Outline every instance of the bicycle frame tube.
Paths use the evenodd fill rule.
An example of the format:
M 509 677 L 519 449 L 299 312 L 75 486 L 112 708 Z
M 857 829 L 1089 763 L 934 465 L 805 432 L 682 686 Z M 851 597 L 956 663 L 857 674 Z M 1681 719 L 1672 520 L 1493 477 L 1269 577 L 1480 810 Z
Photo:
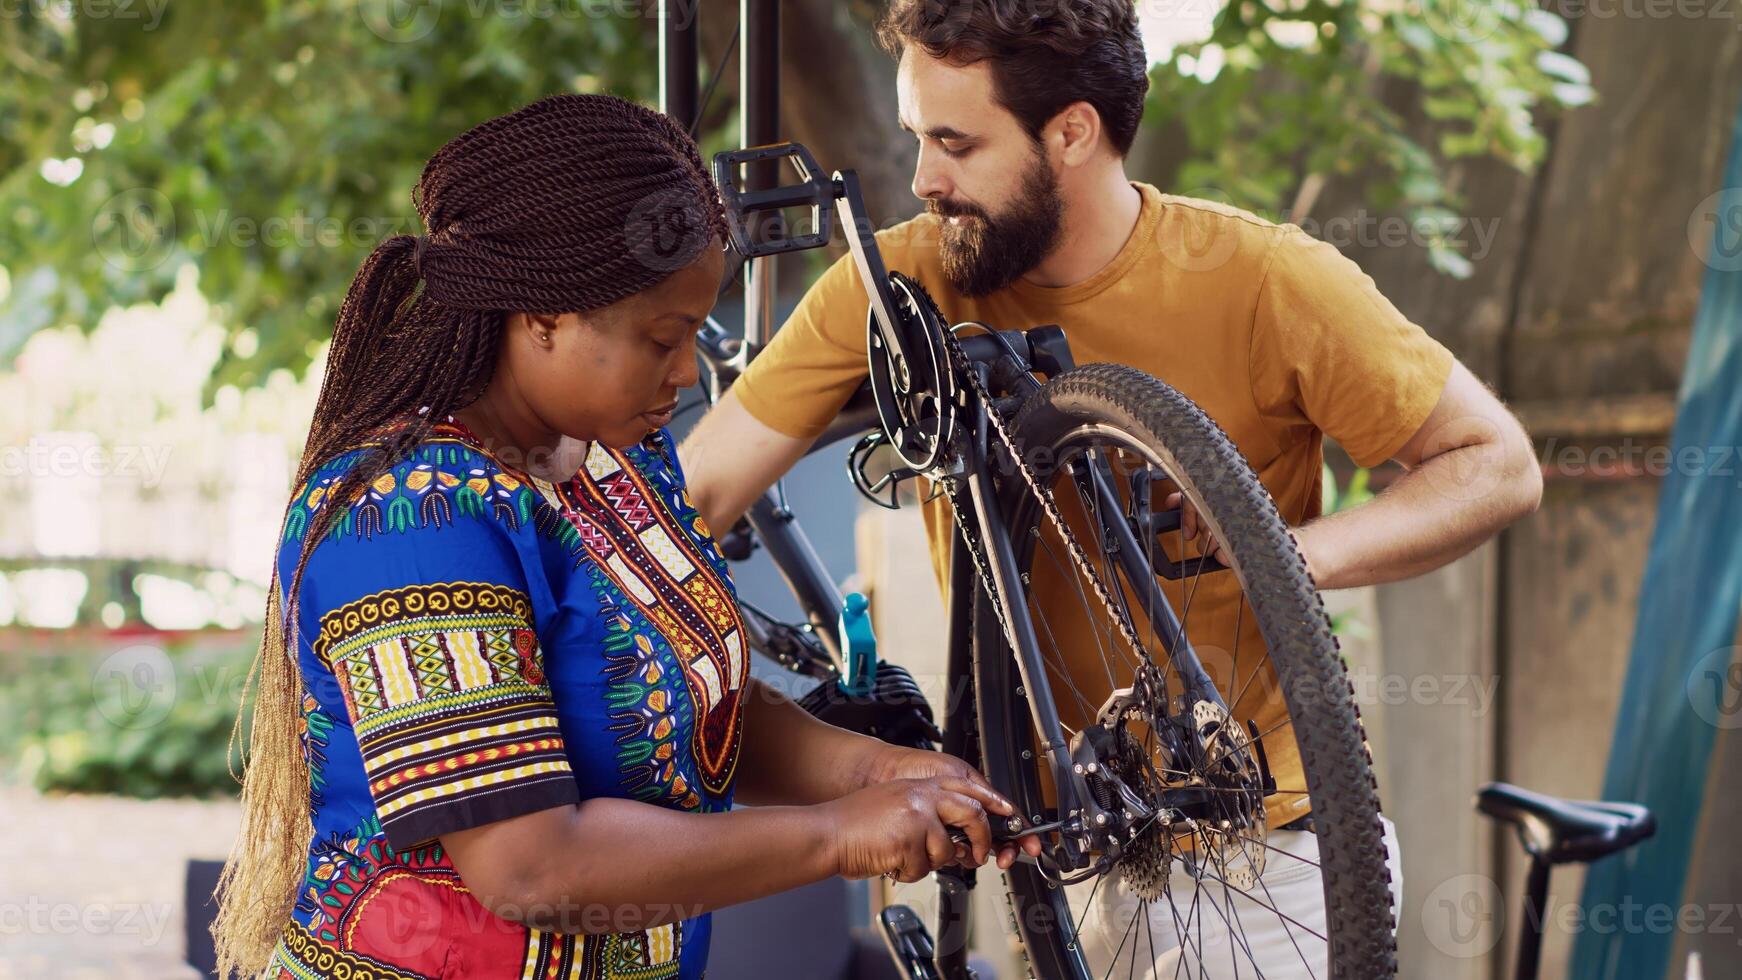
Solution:
M 1023 685 L 1023 694 L 1053 770 L 1060 818 L 1078 809 L 1077 786 L 1079 779 L 1072 771 L 1070 752 L 1041 658 L 1039 640 L 1026 602 L 1015 600 L 1021 593 L 1017 561 L 996 497 L 990 471 L 986 419 L 981 408 L 975 407 L 970 418 L 976 459 L 970 463 L 968 492 L 973 508 L 974 528 L 982 543 L 991 576 L 999 594 L 998 599 Z M 1076 843 L 1068 835 L 1063 838 L 1067 854 L 1076 856 Z
M 844 599 L 792 512 L 781 504 L 775 492 L 771 490 L 756 502 L 745 516 L 793 594 L 806 618 L 830 655 L 838 675 L 846 677 L 845 658 L 836 629 L 836 622 L 844 603 Z
M 1189 701 L 1208 700 L 1224 709 L 1228 707 L 1207 674 L 1184 632 L 1175 611 L 1156 581 L 1154 570 L 1149 564 L 1149 551 L 1138 541 L 1129 524 L 1123 519 L 1119 500 L 1109 484 L 1110 468 L 1104 461 L 1089 461 L 1086 481 L 1078 476 L 1079 483 L 1088 482 L 1102 527 L 1114 533 L 1115 557 L 1138 597 L 1175 671 L 1180 677 Z M 1111 586 L 1116 590 L 1119 583 L 1111 581 Z
M 972 671 L 972 598 L 977 587 L 971 560 L 957 531 L 949 560 L 946 679 L 942 751 L 954 755 L 979 768 L 978 721 Z M 972 980 L 968 970 L 968 952 L 971 890 L 975 887 L 976 871 L 945 867 L 938 872 L 939 898 L 934 960 L 941 980 Z

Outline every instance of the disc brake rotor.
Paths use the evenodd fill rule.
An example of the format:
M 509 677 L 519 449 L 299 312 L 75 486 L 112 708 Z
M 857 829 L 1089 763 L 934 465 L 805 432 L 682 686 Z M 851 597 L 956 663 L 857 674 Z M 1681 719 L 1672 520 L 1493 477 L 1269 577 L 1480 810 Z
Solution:
M 1265 866 L 1265 814 L 1262 789 L 1264 776 L 1257 768 L 1251 734 L 1228 714 L 1226 708 L 1212 702 L 1200 701 L 1193 705 L 1192 720 L 1203 762 L 1199 775 L 1214 789 L 1218 813 L 1197 821 L 1195 846 L 1184 857 L 1194 876 L 1210 871 L 1233 887 L 1251 889 Z
M 1250 735 L 1217 704 L 1201 701 L 1194 704 L 1189 718 L 1162 716 L 1153 704 L 1137 704 L 1128 688 L 1117 711 L 1104 710 L 1093 732 L 1103 775 L 1086 779 L 1092 795 L 1103 809 L 1113 809 L 1118 784 L 1139 798 L 1154 816 L 1120 832 L 1112 847 L 1125 886 L 1146 902 L 1164 897 L 1173 860 L 1179 859 L 1192 878 L 1213 875 L 1242 890 L 1254 887 L 1265 861 L 1263 775 L 1255 760 Z M 1141 741 L 1126 726 L 1136 720 L 1149 727 L 1149 735 Z

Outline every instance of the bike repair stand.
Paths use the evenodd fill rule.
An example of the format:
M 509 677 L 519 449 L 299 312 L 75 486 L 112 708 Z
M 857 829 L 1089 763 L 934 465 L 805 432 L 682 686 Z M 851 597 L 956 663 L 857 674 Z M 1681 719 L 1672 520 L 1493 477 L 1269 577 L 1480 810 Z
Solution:
M 780 91 L 779 68 L 780 0 L 740 0 L 740 24 L 734 40 L 739 50 L 740 80 L 740 146 L 753 147 L 779 142 Z M 699 139 L 701 100 L 699 77 L 700 0 L 685 4 L 660 0 L 659 94 L 660 110 L 683 124 Z M 767 259 L 752 259 L 747 262 L 748 282 L 744 299 L 745 358 L 764 346 L 772 329 L 775 297 L 775 263 Z M 751 167 L 746 178 L 746 190 L 769 190 L 778 184 L 778 161 Z M 767 234 L 768 228 L 751 229 L 755 234 Z

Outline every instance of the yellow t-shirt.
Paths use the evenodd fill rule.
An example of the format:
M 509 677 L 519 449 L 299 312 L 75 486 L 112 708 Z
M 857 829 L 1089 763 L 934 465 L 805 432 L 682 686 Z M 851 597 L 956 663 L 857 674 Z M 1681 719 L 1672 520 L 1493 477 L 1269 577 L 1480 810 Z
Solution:
M 1277 225 L 1219 203 L 1163 194 L 1151 185 L 1135 184 L 1143 197 L 1140 215 L 1129 241 L 1105 268 L 1082 282 L 1053 289 L 1019 281 L 989 296 L 968 299 L 953 292 L 940 272 L 937 217 L 923 215 L 876 235 L 887 268 L 915 277 L 932 293 L 949 323 L 977 320 L 1005 330 L 1057 323 L 1065 330 L 1076 363 L 1111 362 L 1132 366 L 1175 386 L 1218 422 L 1255 470 L 1287 522 L 1294 526 L 1320 514 L 1323 437 L 1331 436 L 1363 467 L 1387 461 L 1420 428 L 1437 402 L 1453 365 L 1453 354 L 1399 312 L 1352 261 L 1291 225 Z M 819 435 L 862 381 L 867 371 L 866 332 L 868 302 L 850 258 L 842 258 L 812 286 L 794 313 L 734 387 L 744 407 L 768 426 L 797 438 Z M 1273 828 L 1311 810 L 1285 705 L 1256 624 L 1232 575 L 1206 575 L 1199 581 L 1186 622 L 1188 636 L 1225 697 L 1242 690 L 1234 715 L 1257 723 L 1279 791 L 1266 804 Z M 1071 678 L 1086 701 L 1098 707 L 1111 688 L 1094 631 L 1072 586 L 1049 588 L 1038 560 L 1033 594 L 1055 637 L 1078 637 L 1061 643 Z M 948 502 L 940 496 L 924 507 L 935 571 L 946 583 L 951 526 Z M 1062 720 L 1074 730 L 1087 720 L 1049 667 Z M 1178 584 L 1162 582 L 1178 610 L 1183 597 Z

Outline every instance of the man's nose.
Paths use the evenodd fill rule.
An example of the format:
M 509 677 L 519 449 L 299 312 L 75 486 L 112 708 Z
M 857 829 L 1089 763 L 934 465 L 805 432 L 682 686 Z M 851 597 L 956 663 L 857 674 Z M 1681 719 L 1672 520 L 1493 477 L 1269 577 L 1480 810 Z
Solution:
M 920 150 L 912 185 L 912 190 L 915 196 L 921 199 L 946 198 L 951 187 L 943 173 L 935 151 L 923 146 Z

